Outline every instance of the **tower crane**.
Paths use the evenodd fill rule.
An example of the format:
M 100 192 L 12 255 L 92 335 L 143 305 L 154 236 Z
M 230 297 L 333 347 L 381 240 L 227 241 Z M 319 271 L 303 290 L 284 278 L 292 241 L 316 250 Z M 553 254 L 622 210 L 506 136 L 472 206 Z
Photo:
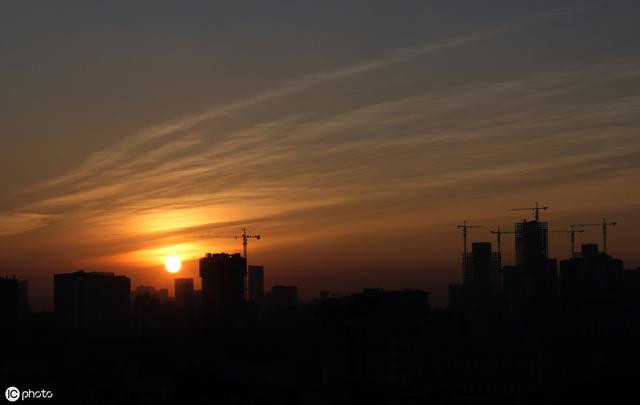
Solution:
M 468 225 L 466 221 L 467 220 L 465 220 L 462 225 L 457 225 L 457 228 L 463 230 L 464 253 L 466 256 L 467 252 L 467 237 L 468 229 L 473 228 L 484 228 L 484 226 L 478 225 Z
M 513 234 L 516 232 L 510 231 L 502 231 L 499 226 L 498 226 L 496 230 L 490 230 L 491 234 L 495 234 L 497 238 L 497 250 L 500 255 L 501 255 L 501 238 L 502 234 Z
M 579 225 L 582 226 L 602 226 L 603 244 L 603 253 L 607 254 L 607 230 L 608 226 L 614 226 L 618 223 L 616 222 L 607 222 L 605 218 L 602 218 L 602 222 L 601 223 L 581 224 Z
M 237 236 L 233 237 L 237 240 L 242 239 L 243 250 L 243 254 L 245 259 L 245 264 L 246 266 L 245 271 L 249 270 L 248 269 L 248 260 L 247 256 L 248 244 L 248 240 L 251 239 L 261 240 L 261 235 L 253 235 L 247 234 L 246 228 L 242 228 L 243 232 L 242 235 Z
M 585 226 L 581 224 L 573 224 L 575 225 L 570 225 L 570 229 L 568 230 L 553 230 L 549 232 L 556 233 L 563 233 L 570 234 L 571 242 L 571 257 L 575 257 L 575 234 L 578 233 L 582 233 L 585 231 L 582 229 L 574 229 L 579 226 Z
M 237 240 L 242 239 L 243 250 L 243 254 L 245 261 L 245 267 L 244 271 L 245 277 L 244 285 L 245 295 L 248 289 L 247 287 L 248 267 L 248 259 L 247 255 L 248 247 L 248 240 L 253 239 L 260 240 L 262 236 L 258 234 L 254 235 L 248 234 L 246 228 L 242 228 L 242 234 L 234 236 L 228 237 L 230 236 L 215 236 L 212 238 L 233 238 Z
M 535 221 L 539 221 L 539 212 L 545 210 L 549 209 L 549 207 L 547 206 L 540 207 L 537 201 L 535 203 L 535 207 L 519 208 L 514 208 L 506 210 L 508 211 L 525 211 L 523 210 L 529 211 L 533 211 L 534 213 Z
M 247 234 L 246 228 L 242 228 L 242 234 L 234 236 L 200 236 L 206 238 L 233 238 L 237 240 L 242 238 L 243 252 L 243 256 L 247 261 L 248 241 L 249 239 L 253 239 L 260 240 L 262 235 L 253 235 Z

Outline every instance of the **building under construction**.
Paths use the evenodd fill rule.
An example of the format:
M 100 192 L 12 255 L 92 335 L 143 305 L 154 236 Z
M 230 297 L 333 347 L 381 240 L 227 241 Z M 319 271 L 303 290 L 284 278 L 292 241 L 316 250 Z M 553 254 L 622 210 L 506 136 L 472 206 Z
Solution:
M 553 305 L 557 298 L 557 260 L 548 258 L 548 223 L 540 221 L 536 210 L 536 219 L 531 221 L 524 220 L 515 224 L 515 240 L 516 266 L 506 266 L 503 270 L 505 296 L 508 306 L 516 308 L 528 308 L 528 310 L 542 310 Z
M 245 279 L 246 260 L 239 254 L 230 254 L 223 253 L 215 254 L 207 253 L 205 257 L 200 260 L 200 276 L 202 280 L 202 307 L 205 318 L 212 320 L 236 320 L 241 315 L 245 304 L 245 293 L 244 289 Z
M 478 310 L 482 311 L 495 306 L 498 297 L 497 293 L 502 289 L 501 260 L 501 256 L 499 252 L 492 252 L 492 246 L 490 242 L 477 242 L 472 244 L 472 251 L 463 253 L 463 284 L 459 285 L 451 285 L 449 289 L 449 297 L 450 307 L 455 310 L 464 311 L 474 311 Z
M 491 243 L 487 242 L 472 243 L 472 252 L 463 254 L 463 285 L 472 285 L 478 289 L 486 292 L 490 292 L 500 290 L 502 286 L 500 270 L 501 266 L 501 255 L 497 252 L 492 252 L 492 248 Z
M 537 262 L 541 259 L 548 257 L 548 223 L 537 220 L 531 221 L 524 220 L 515 224 L 515 236 L 516 266 L 527 266 L 528 263 L 533 263 Z

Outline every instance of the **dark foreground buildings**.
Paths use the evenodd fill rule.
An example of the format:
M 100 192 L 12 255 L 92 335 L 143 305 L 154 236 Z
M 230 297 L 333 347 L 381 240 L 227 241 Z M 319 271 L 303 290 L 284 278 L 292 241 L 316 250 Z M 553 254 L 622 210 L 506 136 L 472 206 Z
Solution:
M 194 287 L 193 278 L 176 278 L 174 282 L 175 300 L 175 304 L 178 308 L 182 309 L 191 310 L 195 308 L 196 301 L 196 297 Z
M 486 242 L 473 243 L 472 252 L 463 256 L 463 285 L 451 285 L 449 291 L 451 309 L 458 311 L 500 311 L 504 310 L 517 313 L 528 312 L 548 312 L 556 309 L 558 297 L 558 284 L 557 261 L 548 257 L 548 224 L 537 219 L 530 221 L 524 220 L 515 224 L 515 238 L 516 264 L 502 267 L 500 253 L 492 252 L 491 244 Z
M 525 220 L 515 224 L 516 266 L 505 266 L 503 270 L 503 281 L 505 298 L 508 309 L 537 312 L 552 311 L 557 303 L 557 261 L 548 257 L 548 223 L 536 219 L 532 221 Z
M 614 402 L 635 395 L 636 382 L 640 377 L 640 270 L 623 270 L 622 262 L 598 250 L 597 245 L 584 244 L 579 254 L 561 262 L 559 276 L 555 278 L 555 261 L 547 257 L 546 226 L 535 221 L 523 221 L 516 236 L 518 256 L 515 266 L 500 268 L 500 255 L 487 243 L 474 243 L 463 262 L 463 284 L 451 287 L 451 308 L 431 309 L 429 292 L 416 290 L 386 291 L 374 288 L 346 296 L 325 293 L 310 303 L 300 302 L 296 286 L 273 286 L 260 304 L 245 302 L 245 261 L 240 255 L 208 254 L 199 262 L 203 288 L 200 301 L 191 279 L 176 279 L 175 301 L 168 299 L 164 290 L 141 286 L 134 291 L 133 316 L 129 317 L 129 279 L 108 273 L 81 272 L 55 275 L 55 314 L 38 313 L 12 329 L 21 331 L 5 342 L 0 377 L 19 388 L 35 387 L 49 389 L 61 403 L 115 403 L 198 404 L 202 403 L 369 404 L 476 403 L 480 404 Z M 4 313 L 15 314 L 22 295 L 18 280 L 4 279 L 0 283 Z
M 560 275 L 559 279 L 562 302 L 565 309 L 576 310 L 585 310 L 591 307 L 597 307 L 618 302 L 624 298 L 624 269 L 622 261 L 614 258 L 603 252 L 598 252 L 598 244 L 584 244 L 576 256 L 560 262 Z
M 28 301 L 28 286 L 26 281 L 16 279 L 15 277 L 7 278 L 2 277 L 0 280 L 0 328 L 5 329 L 11 329 L 26 321 L 31 314 L 31 310 Z
M 269 295 L 269 300 L 272 307 L 277 308 L 294 308 L 298 306 L 299 302 L 298 293 L 298 288 L 295 286 L 291 286 L 277 285 L 273 286 Z
M 426 372 L 427 348 L 424 343 L 427 335 L 430 310 L 429 292 L 416 290 L 386 291 L 379 289 L 365 289 L 364 291 L 344 298 L 324 298 L 316 302 L 315 314 L 323 326 L 320 330 L 322 344 L 319 349 L 320 366 L 324 369 L 322 382 L 325 386 L 350 392 L 354 401 L 374 401 L 388 398 L 418 398 L 424 389 L 423 378 Z
M 265 291 L 264 290 L 264 266 L 250 265 L 248 267 L 248 276 L 249 296 L 249 300 L 254 303 L 262 303 L 264 300 Z
M 495 305 L 495 297 L 497 292 L 501 290 L 502 286 L 502 281 L 500 265 L 501 261 L 500 253 L 492 252 L 492 248 L 491 243 L 485 242 L 472 243 L 472 251 L 463 255 L 463 285 L 453 285 L 449 287 L 450 305 L 457 310 L 487 309 Z
M 239 254 L 228 254 L 224 253 L 214 254 L 208 253 L 204 258 L 200 259 L 200 276 L 202 280 L 202 307 L 204 317 L 211 320 L 232 321 L 239 319 L 245 308 L 245 295 L 244 286 L 246 263 L 245 259 Z
M 108 273 L 78 271 L 74 273 L 60 274 L 54 275 L 54 309 L 57 320 L 62 327 L 97 333 L 103 333 L 126 330 L 130 318 L 131 304 L 131 287 L 129 278 Z

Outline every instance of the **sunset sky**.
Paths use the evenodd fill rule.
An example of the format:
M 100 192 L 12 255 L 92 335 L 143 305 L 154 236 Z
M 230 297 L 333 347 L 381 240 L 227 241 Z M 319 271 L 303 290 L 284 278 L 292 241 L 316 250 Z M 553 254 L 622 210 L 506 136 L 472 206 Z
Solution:
M 506 230 L 530 214 L 505 211 L 539 201 L 551 208 L 542 215 L 556 231 L 578 222 L 619 221 L 610 233 L 609 252 L 625 261 L 626 268 L 640 267 L 640 13 L 639 1 L 445 0 L 441 1 L 298 1 L 54 1 L 4 1 L 0 7 L 0 186 L 0 273 L 28 280 L 33 308 L 52 308 L 52 274 L 83 269 L 115 272 L 131 277 L 133 288 L 141 283 L 170 288 L 174 276 L 163 270 L 164 256 L 177 255 L 187 262 L 179 275 L 198 279 L 196 260 L 207 252 L 241 252 L 241 244 L 233 238 L 244 226 L 264 239 L 249 242 L 249 263 L 265 265 L 266 284 L 298 284 L 304 297 L 313 297 L 321 290 L 345 293 L 368 287 L 427 289 L 433 291 L 435 304 L 446 302 L 446 285 L 461 281 L 462 236 L 455 226 L 465 220 L 488 227 L 472 231 L 470 241 L 495 241 L 488 229 L 499 225 Z M 570 252 L 568 235 L 551 234 L 551 255 L 563 260 Z M 504 236 L 504 263 L 513 262 L 513 239 Z M 595 226 L 580 236 L 580 242 L 601 240 Z

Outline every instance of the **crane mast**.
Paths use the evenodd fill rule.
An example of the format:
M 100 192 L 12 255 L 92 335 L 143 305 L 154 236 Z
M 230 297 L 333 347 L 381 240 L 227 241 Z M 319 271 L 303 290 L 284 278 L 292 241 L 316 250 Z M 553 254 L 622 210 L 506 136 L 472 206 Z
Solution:
M 482 228 L 485 226 L 475 225 L 471 225 L 467 224 L 466 220 L 464 220 L 462 225 L 457 225 L 457 229 L 462 229 L 463 233 L 463 239 L 464 247 L 463 251 L 466 257 L 467 251 L 467 239 L 468 229 L 475 228 Z
M 501 253 L 501 236 L 504 234 L 515 234 L 515 232 L 511 231 L 502 231 L 500 227 L 498 226 L 496 230 L 491 230 L 490 233 L 496 235 L 497 241 L 497 250 L 500 255 Z
M 244 283 L 245 295 L 247 294 L 248 288 L 247 284 L 248 272 L 248 243 L 249 239 L 261 240 L 261 235 L 258 234 L 254 235 L 248 234 L 246 228 L 242 228 L 242 235 L 230 236 L 230 237 L 237 240 L 242 239 L 243 252 L 243 256 L 245 260 L 244 276 L 245 274 Z M 229 236 L 219 236 L 215 236 L 215 238 L 229 238 Z
M 617 222 L 608 222 L 607 223 L 606 218 L 602 218 L 602 222 L 600 223 L 582 224 L 579 225 L 582 226 L 601 226 L 602 228 L 603 244 L 603 253 L 607 254 L 607 229 L 609 226 L 613 226 L 617 225 Z
M 233 237 L 237 240 L 242 238 L 243 251 L 243 255 L 245 259 L 245 274 L 248 270 L 248 260 L 247 256 L 248 246 L 248 241 L 249 239 L 253 239 L 260 240 L 262 236 L 258 235 L 253 235 L 247 234 L 246 228 L 242 228 L 243 232 L 242 235 L 240 235 Z
M 575 257 L 575 234 L 578 233 L 582 233 L 585 231 L 581 229 L 574 229 L 579 226 L 584 226 L 580 224 L 573 224 L 575 225 L 570 225 L 570 229 L 568 230 L 561 230 L 551 231 L 549 232 L 556 233 L 561 233 L 570 234 L 571 244 L 571 257 Z

